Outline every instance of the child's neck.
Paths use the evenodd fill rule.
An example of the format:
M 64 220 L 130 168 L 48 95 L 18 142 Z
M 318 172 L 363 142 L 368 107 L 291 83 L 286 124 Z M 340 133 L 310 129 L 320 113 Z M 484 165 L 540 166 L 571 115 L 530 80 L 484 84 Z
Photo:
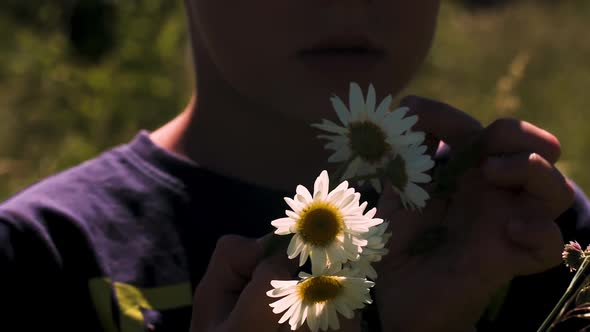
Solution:
M 311 185 L 319 173 L 328 166 L 326 162 L 328 154 L 322 147 L 322 143 L 316 137 L 317 133 L 306 122 L 287 119 L 281 113 L 263 108 L 259 105 L 254 105 L 240 96 L 222 82 L 207 81 L 207 85 L 198 88 L 198 97 L 193 99 L 181 115 L 153 133 L 151 137 L 155 143 L 171 151 L 193 160 L 203 167 L 221 174 L 235 177 L 248 182 L 275 189 L 293 191 L 297 184 Z

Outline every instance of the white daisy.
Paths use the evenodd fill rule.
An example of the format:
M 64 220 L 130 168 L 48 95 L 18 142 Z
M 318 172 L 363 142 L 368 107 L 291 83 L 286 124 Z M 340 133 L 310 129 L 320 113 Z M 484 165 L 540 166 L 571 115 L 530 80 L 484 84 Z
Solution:
M 355 192 L 354 188 L 348 188 L 348 183 L 345 181 L 329 192 L 329 180 L 327 172 L 323 171 L 315 181 L 313 195 L 302 185 L 297 186 L 295 195 L 293 199 L 286 197 L 285 200 L 292 210 L 286 210 L 287 217 L 274 220 L 270 223 L 277 228 L 274 234 L 283 235 L 294 234 L 286 251 L 290 260 L 300 255 L 300 266 L 306 262 L 308 257 L 311 257 L 313 275 L 321 274 L 334 264 L 339 265 L 347 261 L 358 259 L 361 247 L 366 245 L 367 241 L 364 237 L 371 227 L 381 224 L 384 220 L 374 217 L 376 213 L 375 207 L 365 213 L 367 203 L 359 204 L 360 194 Z
M 341 163 L 345 161 L 348 165 L 341 179 L 349 179 L 356 176 L 363 176 L 375 174 L 378 168 L 382 168 L 389 158 L 396 155 L 399 148 L 412 144 L 420 144 L 424 139 L 424 133 L 420 132 L 406 133 L 418 120 L 417 115 L 405 117 L 410 108 L 402 107 L 392 112 L 388 111 L 393 98 L 389 94 L 376 108 L 376 97 L 373 85 L 369 86 L 366 101 L 359 86 L 354 82 L 350 84 L 349 109 L 337 95 L 331 98 L 332 104 L 342 125 L 324 119 L 321 124 L 313 124 L 312 126 L 332 134 L 317 136 L 330 141 L 325 145 L 326 149 L 336 151 L 329 157 L 328 162 Z M 378 192 L 382 188 L 378 179 L 374 178 L 370 182 Z
M 392 235 L 390 232 L 385 233 L 389 223 L 384 221 L 382 224 L 371 228 L 366 235 L 367 245 L 363 247 L 358 260 L 349 262 L 350 267 L 354 275 L 361 277 L 367 277 L 373 280 L 377 280 L 377 271 L 373 268 L 372 263 L 381 261 L 382 257 L 388 253 L 388 250 L 385 246 L 387 242 Z
M 338 313 L 349 319 L 353 318 L 355 310 L 363 308 L 367 304 L 372 303 L 369 292 L 374 283 L 365 279 L 347 276 L 344 269 L 339 276 L 313 276 L 303 272 L 299 274 L 300 280 L 284 281 L 272 280 L 271 285 L 275 288 L 267 292 L 267 296 L 275 298 L 283 297 L 270 305 L 276 314 L 284 312 L 279 321 L 280 324 L 288 320 L 292 330 L 296 330 L 303 325 L 306 321 L 311 331 L 315 332 L 319 329 L 324 331 L 330 328 L 337 331 L 340 327 Z
M 435 164 L 430 155 L 425 154 L 427 147 L 424 145 L 410 145 L 400 149 L 398 155 L 388 163 L 385 169 L 384 174 L 392 183 L 394 191 L 398 193 L 405 208 L 418 209 L 424 208 L 429 195 L 427 191 L 416 184 L 421 183 L 427 183 L 431 181 L 431 176 L 425 173 L 432 168 Z

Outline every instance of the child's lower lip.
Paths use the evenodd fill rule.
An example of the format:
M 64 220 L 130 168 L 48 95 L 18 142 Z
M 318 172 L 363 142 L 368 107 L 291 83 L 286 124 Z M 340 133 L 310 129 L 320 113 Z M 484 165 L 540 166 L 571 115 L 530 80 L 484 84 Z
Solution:
M 385 56 L 384 52 L 377 51 L 355 52 L 344 51 L 340 52 L 336 51 L 309 51 L 299 53 L 299 58 L 306 68 L 324 73 L 340 73 L 352 72 L 350 73 L 368 72 L 374 69 L 376 65 L 383 61 Z

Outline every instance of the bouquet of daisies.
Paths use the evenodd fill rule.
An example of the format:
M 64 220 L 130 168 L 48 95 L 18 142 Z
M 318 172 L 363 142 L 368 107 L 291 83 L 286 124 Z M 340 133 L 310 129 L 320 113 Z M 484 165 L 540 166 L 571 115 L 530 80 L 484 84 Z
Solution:
M 286 210 L 286 216 L 272 221 L 276 235 L 291 236 L 286 255 L 292 260 L 298 257 L 300 266 L 311 260 L 311 273 L 300 272 L 297 280 L 272 280 L 272 289 L 267 292 L 268 297 L 281 298 L 270 304 L 274 313 L 282 315 L 278 323 L 289 322 L 292 330 L 296 330 L 306 322 L 311 331 L 334 329 L 339 329 L 339 314 L 351 319 L 355 311 L 371 303 L 370 290 L 378 276 L 372 264 L 379 261 L 388 252 L 386 244 L 392 234 L 387 232 L 388 222 L 376 217 L 376 208 L 367 210 L 368 202 L 361 202 L 361 195 L 349 183 L 363 184 L 368 181 L 378 192 L 383 188 L 382 179 L 386 180 L 400 196 L 404 206 L 412 209 L 424 207 L 429 194 L 417 184 L 430 182 L 431 177 L 424 173 L 434 166 L 432 159 L 425 154 L 424 133 L 412 131 L 412 126 L 418 121 L 417 116 L 407 116 L 408 107 L 390 111 L 392 97 L 388 96 L 376 106 L 375 89 L 370 85 L 366 99 L 357 83 L 351 83 L 349 108 L 335 95 L 331 100 L 341 125 L 325 120 L 313 126 L 328 133 L 318 137 L 329 141 L 325 148 L 335 151 L 328 161 L 342 164 L 336 181 L 342 181 L 331 190 L 327 171 L 322 171 L 315 181 L 312 192 L 302 185 L 297 186 L 294 198 L 284 198 L 291 210 Z

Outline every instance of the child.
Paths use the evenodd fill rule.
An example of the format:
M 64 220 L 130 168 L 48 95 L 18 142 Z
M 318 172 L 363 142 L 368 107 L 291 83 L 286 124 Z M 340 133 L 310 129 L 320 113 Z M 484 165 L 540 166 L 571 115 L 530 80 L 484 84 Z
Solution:
M 9 199 L 0 206 L 0 259 L 3 324 L 18 323 L 19 330 L 39 329 L 121 331 L 175 331 L 189 329 L 193 291 L 203 275 L 218 238 L 229 233 L 257 238 L 273 230 L 269 222 L 284 214 L 283 196 L 291 196 L 296 184 L 309 184 L 326 167 L 327 156 L 309 123 L 333 116 L 328 97 L 333 94 L 345 96 L 352 80 L 365 87 L 373 83 L 379 97 L 398 92 L 411 79 L 426 56 L 434 31 L 439 1 L 249 1 L 186 0 L 197 78 L 195 96 L 182 114 L 152 133 L 141 131 L 131 143 L 110 150 L 88 162 L 44 180 Z M 571 205 L 571 188 L 552 165 L 559 155 L 559 144 L 552 135 L 529 124 L 505 120 L 483 130 L 470 116 L 444 105 L 412 97 L 406 101 L 420 117 L 420 129 L 456 147 L 479 132 L 486 135 L 486 154 L 507 156 L 485 167 L 485 178 L 492 186 L 473 181 L 488 194 L 480 197 L 459 192 L 458 203 L 450 204 L 452 214 L 434 214 L 437 202 L 422 215 L 392 211 L 398 198 L 386 191 L 380 201 L 381 213 L 393 221 L 392 255 L 381 267 L 376 297 L 384 330 L 459 330 L 473 327 L 497 289 L 516 275 L 536 273 L 558 264 L 562 241 L 553 220 Z M 444 216 L 451 226 L 449 235 L 461 240 L 444 246 L 434 255 L 403 258 L 405 234 L 413 234 L 421 224 L 438 220 Z M 513 310 L 504 316 L 517 326 L 537 327 L 540 318 L 514 320 Z M 521 210 L 511 205 L 516 187 L 530 203 Z M 581 227 L 587 222 L 571 211 L 567 222 Z M 499 213 L 482 199 L 487 197 L 506 208 Z M 515 287 L 516 301 L 509 294 L 507 305 L 519 302 L 519 288 Z M 481 204 L 482 210 L 464 209 Z M 419 316 L 425 308 L 429 319 Z M 545 305 L 538 315 L 549 313 Z

